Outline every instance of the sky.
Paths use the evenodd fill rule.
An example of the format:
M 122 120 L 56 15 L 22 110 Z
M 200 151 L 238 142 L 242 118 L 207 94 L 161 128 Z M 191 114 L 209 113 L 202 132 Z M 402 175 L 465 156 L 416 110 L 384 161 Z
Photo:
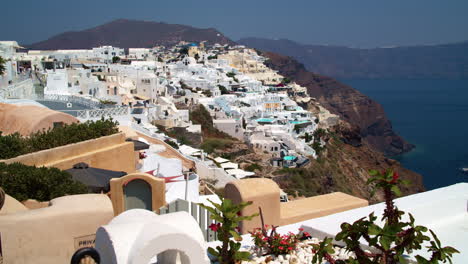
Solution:
M 0 18 L 0 40 L 15 40 L 24 45 L 47 39 L 62 32 L 84 30 L 120 18 L 143 20 L 190 25 L 196 27 L 207 28 L 212 26 L 234 40 L 245 37 L 285 38 L 306 44 L 316 44 L 335 45 L 366 48 L 389 46 L 427 45 L 468 41 L 468 0 L 281 0 L 238 0 L 234 1 L 218 0 L 73 0 L 24 0 L 20 1 L 6 0 L 2 4 L 2 14 Z

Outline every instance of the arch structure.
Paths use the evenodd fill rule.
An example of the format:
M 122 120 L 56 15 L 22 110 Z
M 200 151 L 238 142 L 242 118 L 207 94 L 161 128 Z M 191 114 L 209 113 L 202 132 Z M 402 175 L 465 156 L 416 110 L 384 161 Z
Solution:
M 210 263 L 209 259 L 206 252 L 206 243 L 198 224 L 192 216 L 186 212 L 180 212 L 163 215 L 158 215 L 145 209 L 132 209 L 124 212 L 116 217 L 107 225 L 100 227 L 96 234 L 96 249 L 99 253 L 102 263 L 117 264 L 142 264 L 153 263 L 156 255 L 159 263 L 177 263 L 178 252 L 180 255 L 180 264 L 206 264 Z
M 137 209 L 146 209 L 152 211 L 159 212 L 159 208 L 166 205 L 165 196 L 165 183 L 164 179 L 161 179 L 146 173 L 133 173 L 122 177 L 111 179 L 110 184 L 110 194 L 114 210 L 114 215 L 118 215 L 126 210 Z

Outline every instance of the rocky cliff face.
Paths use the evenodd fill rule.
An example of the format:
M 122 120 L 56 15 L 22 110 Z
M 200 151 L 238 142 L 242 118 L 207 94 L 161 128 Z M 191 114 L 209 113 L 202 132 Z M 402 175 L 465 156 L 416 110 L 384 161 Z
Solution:
M 391 123 L 387 118 L 381 105 L 371 99 L 358 91 L 331 78 L 313 73 L 307 71 L 304 66 L 292 58 L 274 53 L 267 52 L 262 54 L 269 59 L 266 64 L 271 68 L 277 70 L 282 75 L 286 76 L 300 85 L 306 87 L 310 96 L 316 98 L 322 105 L 333 113 L 338 115 L 344 120 L 357 127 L 363 140 L 377 150 L 389 156 L 399 154 L 411 150 L 414 146 L 408 143 L 393 131 Z
M 385 170 L 391 168 L 398 172 L 401 178 L 411 181 L 411 185 L 407 187 L 402 187 L 402 194 L 407 195 L 421 192 L 425 190 L 422 179 L 422 176 L 401 166 L 397 161 L 387 158 L 380 152 L 373 150 L 366 142 L 362 142 L 359 131 L 347 123 L 343 122 L 339 125 L 334 127 L 328 136 L 326 148 L 320 154 L 318 159 L 313 161 L 305 167 L 300 169 L 290 169 L 278 171 L 275 176 L 277 181 L 284 190 L 289 193 L 296 193 L 300 196 L 310 196 L 338 191 L 343 192 L 369 200 L 371 204 L 384 201 L 383 193 L 377 192 L 374 196 L 370 196 L 371 189 L 366 183 L 370 176 L 368 171 L 372 169 L 381 170 Z

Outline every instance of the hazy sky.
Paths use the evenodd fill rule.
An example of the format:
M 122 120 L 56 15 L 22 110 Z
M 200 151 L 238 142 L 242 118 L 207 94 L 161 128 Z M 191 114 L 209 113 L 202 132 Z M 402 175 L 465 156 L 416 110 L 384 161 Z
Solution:
M 2 9 L 0 20 L 0 40 L 17 40 L 23 45 L 46 39 L 63 31 L 81 30 L 120 18 L 157 21 L 190 25 L 204 28 L 215 27 L 233 40 L 251 36 L 273 38 L 286 38 L 303 43 L 342 45 L 358 47 L 429 44 L 456 42 L 468 40 L 468 0 L 282 0 L 230 0 L 103 0 L 4 0 L 1 5 Z

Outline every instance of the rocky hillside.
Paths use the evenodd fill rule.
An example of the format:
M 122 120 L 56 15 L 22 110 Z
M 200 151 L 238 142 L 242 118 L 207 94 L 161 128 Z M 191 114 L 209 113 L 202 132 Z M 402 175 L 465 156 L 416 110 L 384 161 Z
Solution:
M 379 104 L 363 94 L 349 86 L 343 84 L 334 79 L 307 71 L 304 66 L 292 58 L 274 53 L 270 52 L 262 54 L 268 58 L 267 65 L 271 68 L 279 71 L 279 73 L 289 78 L 302 86 L 306 87 L 310 96 L 314 97 L 326 108 L 333 113 L 337 114 L 344 120 L 357 127 L 363 140 L 371 146 L 389 156 L 399 154 L 411 150 L 414 146 L 408 143 L 393 131 L 391 123 L 386 116 L 383 107 Z
M 363 198 L 375 203 L 383 201 L 383 193 L 377 193 L 371 197 L 369 186 L 365 185 L 370 176 L 368 171 L 372 169 L 381 170 L 392 168 L 400 174 L 403 179 L 409 180 L 412 184 L 402 188 L 402 194 L 407 195 L 425 191 L 422 176 L 401 166 L 397 161 L 387 158 L 380 152 L 373 150 L 367 143 L 363 142 L 358 130 L 353 129 L 347 122 L 342 122 L 337 126 L 333 127 L 324 137 L 327 142 L 326 146 L 319 154 L 318 159 L 312 160 L 309 164 L 302 168 L 281 169 L 273 167 L 268 163 L 269 156 L 261 152 L 255 152 L 237 157 L 235 161 L 239 163 L 243 169 L 255 171 L 258 176 L 271 178 L 277 182 L 285 192 L 289 194 L 291 199 L 302 197 L 307 197 L 339 191 Z
M 26 46 L 31 49 L 49 50 L 58 49 L 87 49 L 103 45 L 110 45 L 122 48 L 148 48 L 157 45 L 172 45 L 182 41 L 194 42 L 207 41 L 210 43 L 232 44 L 233 42 L 214 28 L 202 29 L 184 25 L 160 23 L 155 22 L 119 19 L 93 28 L 80 31 L 66 32 L 52 37 L 44 41 L 39 42 Z
M 341 79 L 404 79 L 411 78 L 432 79 L 436 78 L 463 79 L 468 78 L 468 42 L 441 45 L 401 47 L 362 49 L 335 46 L 305 45 L 285 39 L 276 40 L 256 38 L 239 39 L 239 43 L 258 49 L 282 54 L 293 57 L 305 65 L 307 69 L 313 72 Z

